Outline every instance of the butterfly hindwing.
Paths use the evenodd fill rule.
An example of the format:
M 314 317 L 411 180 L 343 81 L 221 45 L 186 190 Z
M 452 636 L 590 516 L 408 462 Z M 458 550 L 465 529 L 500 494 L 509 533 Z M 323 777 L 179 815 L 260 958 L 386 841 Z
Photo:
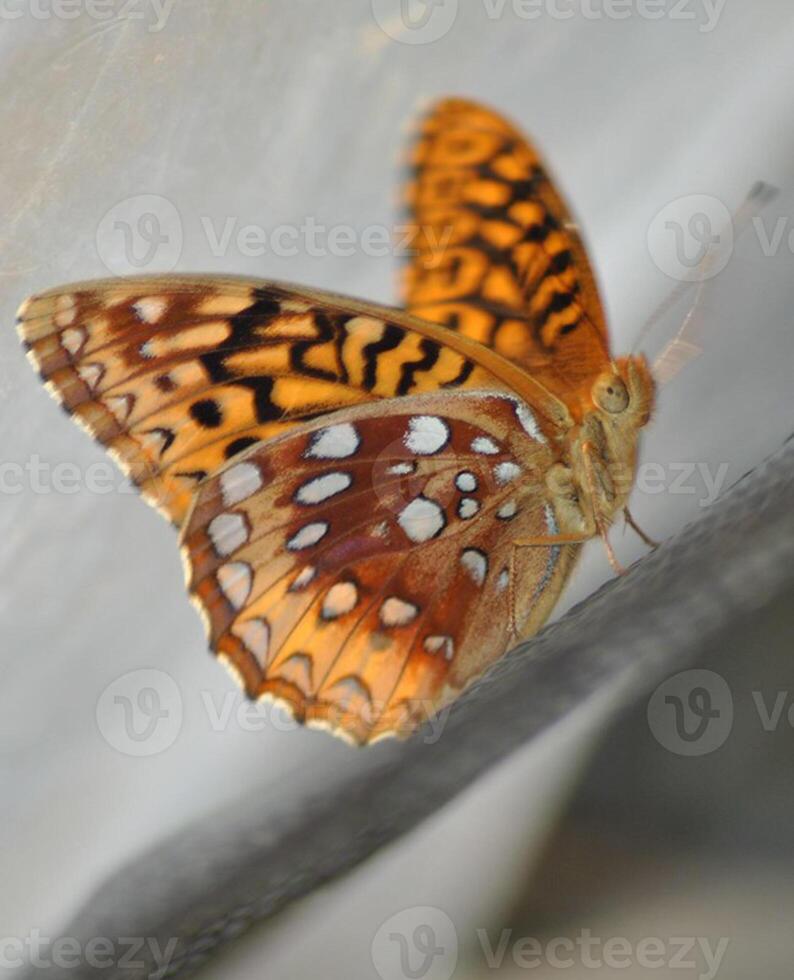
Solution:
M 507 648 L 551 595 L 558 591 L 567 559 L 558 548 L 521 549 L 514 557 L 511 541 L 518 536 L 548 534 L 553 519 L 539 486 L 550 453 L 540 427 L 528 424 L 528 409 L 505 395 L 460 392 L 421 395 L 345 410 L 255 447 L 203 483 L 184 528 L 182 544 L 191 595 L 203 611 L 212 647 L 234 667 L 251 697 L 269 696 L 286 703 L 298 718 L 344 732 L 359 743 L 390 733 L 405 734 L 462 688 Z
M 412 224 L 412 259 L 405 271 L 404 298 L 406 307 L 416 315 L 458 330 L 521 365 L 561 398 L 590 383 L 609 363 L 607 330 L 594 276 L 576 226 L 536 151 L 511 124 L 487 108 L 459 98 L 439 102 L 424 119 L 411 156 L 412 178 L 405 191 Z

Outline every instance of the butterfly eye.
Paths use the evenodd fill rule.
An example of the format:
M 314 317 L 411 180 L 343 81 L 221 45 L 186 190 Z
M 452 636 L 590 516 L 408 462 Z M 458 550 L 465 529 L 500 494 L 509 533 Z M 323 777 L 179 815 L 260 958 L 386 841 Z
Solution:
M 623 381 L 618 376 L 606 376 L 597 380 L 593 389 L 593 399 L 598 408 L 611 414 L 618 414 L 624 411 L 629 405 L 629 394 Z

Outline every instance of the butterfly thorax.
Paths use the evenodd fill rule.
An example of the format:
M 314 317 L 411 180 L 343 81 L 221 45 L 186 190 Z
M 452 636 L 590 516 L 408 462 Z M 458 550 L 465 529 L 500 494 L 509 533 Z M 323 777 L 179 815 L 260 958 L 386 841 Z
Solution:
M 629 357 L 616 362 L 610 371 L 599 377 L 593 386 L 581 421 L 566 433 L 561 462 L 550 469 L 546 482 L 557 514 L 560 533 L 589 536 L 611 523 L 615 515 L 626 507 L 634 481 L 640 431 L 649 419 L 653 401 L 653 383 L 644 357 Z

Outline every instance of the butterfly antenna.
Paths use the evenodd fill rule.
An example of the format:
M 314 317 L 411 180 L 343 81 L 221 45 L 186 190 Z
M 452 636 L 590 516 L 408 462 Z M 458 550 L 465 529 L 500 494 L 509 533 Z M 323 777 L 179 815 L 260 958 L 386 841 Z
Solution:
M 710 279 L 710 272 L 716 257 L 716 251 L 709 248 L 693 271 L 692 280 L 679 284 L 659 305 L 644 325 L 633 348 L 635 352 L 652 330 L 681 299 L 695 287 L 696 293 L 679 329 L 673 339 L 669 342 L 653 364 L 653 374 L 660 386 L 666 384 L 688 364 L 702 353 L 701 347 L 692 340 L 692 325 L 700 308 L 706 282 Z M 734 241 L 738 239 L 755 218 L 779 193 L 778 189 L 766 182 L 757 182 L 751 189 L 744 201 L 730 219 L 734 232 Z M 723 241 L 723 234 L 715 240 Z

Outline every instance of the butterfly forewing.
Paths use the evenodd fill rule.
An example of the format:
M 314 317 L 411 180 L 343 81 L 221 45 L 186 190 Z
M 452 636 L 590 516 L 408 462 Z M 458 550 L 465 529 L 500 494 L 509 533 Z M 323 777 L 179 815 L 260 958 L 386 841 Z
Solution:
M 197 276 L 100 281 L 47 292 L 28 301 L 20 312 L 20 332 L 31 357 L 51 391 L 74 417 L 110 450 L 150 502 L 180 525 L 197 484 L 233 456 L 256 442 L 275 436 L 302 419 L 371 400 L 441 388 L 500 387 L 500 381 L 471 355 L 420 332 L 422 326 L 398 311 L 271 283 Z
M 518 536 L 548 534 L 553 519 L 538 490 L 550 457 L 546 439 L 525 405 L 492 393 L 439 393 L 402 398 L 342 411 L 249 450 L 201 485 L 182 536 L 189 590 L 205 614 L 212 647 L 235 667 L 251 697 L 270 696 L 285 703 L 299 718 L 344 732 L 360 743 L 391 733 L 407 734 L 504 651 L 563 572 L 563 551 L 544 547 L 515 558 L 511 542 Z
M 412 256 L 404 282 L 405 305 L 413 313 L 462 332 L 533 372 L 534 376 L 562 398 L 587 385 L 609 364 L 609 348 L 601 303 L 586 252 L 568 210 L 548 176 L 540 157 L 520 133 L 499 115 L 466 100 L 450 99 L 436 104 L 423 121 L 411 158 L 413 177 L 407 188 L 407 203 L 413 224 Z

